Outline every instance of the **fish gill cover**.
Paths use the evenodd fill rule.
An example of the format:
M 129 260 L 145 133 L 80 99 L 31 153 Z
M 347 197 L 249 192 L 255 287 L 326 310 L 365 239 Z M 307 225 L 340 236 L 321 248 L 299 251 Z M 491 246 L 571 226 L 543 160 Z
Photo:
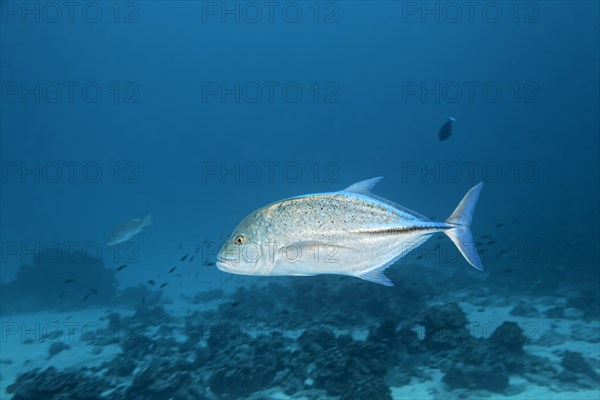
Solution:
M 59 2 L 2 0 L 0 4 L 0 399 L 249 399 L 596 399 L 600 397 L 600 194 L 599 3 L 595 1 L 448 2 L 434 1 L 179 1 Z

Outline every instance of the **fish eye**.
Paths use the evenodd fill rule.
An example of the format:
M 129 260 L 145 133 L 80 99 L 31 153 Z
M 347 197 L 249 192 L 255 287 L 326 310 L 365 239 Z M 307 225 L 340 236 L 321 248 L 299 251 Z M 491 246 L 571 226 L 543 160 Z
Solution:
M 242 244 L 246 242 L 246 237 L 242 235 L 239 235 L 235 237 L 234 242 L 237 244 Z

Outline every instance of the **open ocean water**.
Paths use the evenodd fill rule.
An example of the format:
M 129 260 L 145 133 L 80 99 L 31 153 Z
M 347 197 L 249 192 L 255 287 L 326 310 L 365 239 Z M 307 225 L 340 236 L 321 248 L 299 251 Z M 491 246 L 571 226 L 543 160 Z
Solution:
M 596 400 L 600 395 L 600 117 L 600 4 L 596 1 L 72 1 L 1 1 L 0 6 L 0 399 L 78 399 L 254 399 L 418 399 Z M 381 176 L 386 177 L 370 190 L 354 183 Z M 474 269 L 456 248 L 454 240 L 472 262 L 478 254 L 483 270 Z M 480 182 L 484 182 L 477 201 L 477 187 L 453 215 L 462 197 Z

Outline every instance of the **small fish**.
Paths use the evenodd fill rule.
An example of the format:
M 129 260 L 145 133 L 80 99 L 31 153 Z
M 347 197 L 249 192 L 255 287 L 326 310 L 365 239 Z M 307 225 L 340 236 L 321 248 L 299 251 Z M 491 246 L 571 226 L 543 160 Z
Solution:
M 64 292 L 61 292 L 58 296 L 58 298 L 62 299 L 64 296 Z
M 231 303 L 232 307 L 237 307 L 239 304 L 239 302 L 235 302 Z
M 494 244 L 497 242 L 494 240 L 490 240 L 485 243 L 488 245 Z
M 507 269 L 502 272 L 506 274 L 507 273 L 513 272 L 512 271 L 512 269 Z
M 148 280 L 147 283 L 153 286 L 155 285 L 155 281 L 153 280 Z
M 213 266 L 216 264 L 213 262 L 207 262 L 203 265 L 208 266 Z
M 196 252 L 197 254 L 200 248 L 200 245 L 198 245 L 195 249 L 194 253 L 196 254 Z
M 183 256 L 180 260 L 181 261 L 185 261 L 187 258 L 189 254 L 187 254 Z
M 182 277 L 182 275 L 178 273 L 174 275 L 177 277 Z
M 488 234 L 481 236 L 484 240 L 485 239 L 491 238 L 491 235 L 486 235 Z
M 66 284 L 69 284 L 75 282 L 75 280 L 73 279 L 66 279 L 68 280 L 64 280 L 65 285 Z
M 420 255 L 415 259 L 420 260 L 423 258 L 423 255 Z
M 82 301 L 86 301 L 89 297 L 89 293 L 84 296 Z
M 283 200 L 263 207 L 243 219 L 221 248 L 217 256 L 217 267 L 224 272 L 247 275 L 302 276 L 325 274 L 349 275 L 387 286 L 394 285 L 384 274 L 385 269 L 429 239 L 434 233 L 443 232 L 449 237 L 467 261 L 479 271 L 484 268 L 475 248 L 470 228 L 473 212 L 483 184 L 479 183 L 468 191 L 454 211 L 444 222 L 435 222 L 422 215 L 373 194 L 370 189 L 383 178 L 379 177 L 356 183 L 339 192 L 304 195 Z M 316 250 L 324 257 L 314 257 Z
M 169 271 L 168 273 L 170 274 L 174 272 L 176 270 L 176 266 L 174 267 L 172 267 Z
M 122 265 L 118 267 L 117 267 L 116 271 L 120 271 L 126 267 L 128 265 L 124 264 Z
M 289 312 L 289 311 L 285 309 L 283 310 L 282 311 L 283 314 L 288 314 Z
M 191 256 L 189 261 L 191 264 L 194 260 L 194 256 Z
M 110 238 L 107 244 L 108 246 L 112 246 L 129 240 L 144 230 L 144 228 L 148 227 L 152 225 L 152 217 L 149 213 L 143 220 L 139 219 L 133 219 L 121 224 L 115 229 Z
M 95 289 L 91 289 L 91 291 L 92 293 L 97 295 L 99 292 Z
M 498 223 L 496 224 L 496 228 L 497 228 L 501 227 L 505 225 L 505 223 Z
M 168 284 L 169 283 L 164 283 L 160 285 L 160 289 L 161 289 L 167 286 Z
M 452 132 L 453 124 L 455 122 L 455 118 L 451 117 L 448 117 L 448 120 L 443 124 L 439 130 L 438 135 L 439 141 L 443 141 L 447 139 L 451 136 Z
M 180 250 L 181 250 L 182 246 L 181 242 L 180 244 L 179 244 L 177 249 Z

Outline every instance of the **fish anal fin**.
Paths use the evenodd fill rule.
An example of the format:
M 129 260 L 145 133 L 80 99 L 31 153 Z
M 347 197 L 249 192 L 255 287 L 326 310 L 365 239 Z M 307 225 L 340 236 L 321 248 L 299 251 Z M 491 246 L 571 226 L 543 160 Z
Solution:
M 386 275 L 385 277 L 384 270 L 388 267 L 386 266 L 373 269 L 356 276 L 364 280 L 379 284 L 390 287 L 395 285 L 391 281 Z

